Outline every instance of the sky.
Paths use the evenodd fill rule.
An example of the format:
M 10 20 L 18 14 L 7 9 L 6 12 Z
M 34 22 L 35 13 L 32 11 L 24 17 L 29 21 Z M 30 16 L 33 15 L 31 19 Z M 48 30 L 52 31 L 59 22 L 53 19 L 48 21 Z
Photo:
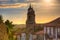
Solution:
M 35 12 L 35 19 L 36 23 L 47 23 L 59 17 L 60 17 L 60 0 L 0 0 L 0 15 L 2 15 L 5 22 L 8 18 L 8 20 L 13 21 L 13 24 L 26 24 L 27 16 L 27 10 L 31 2 L 31 4 Z

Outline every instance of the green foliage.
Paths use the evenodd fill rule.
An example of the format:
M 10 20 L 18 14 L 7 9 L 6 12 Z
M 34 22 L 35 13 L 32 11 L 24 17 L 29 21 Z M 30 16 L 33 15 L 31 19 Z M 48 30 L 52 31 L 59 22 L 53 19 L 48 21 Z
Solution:
M 13 29 L 14 25 L 12 24 L 13 23 L 8 20 L 6 20 L 5 23 L 8 27 L 9 29 Z
M 3 24 L 3 18 L 1 14 L 0 16 L 0 24 L 2 22 Z
M 7 26 L 7 32 L 9 36 L 9 40 L 13 40 L 13 34 L 12 36 L 13 32 L 12 32 L 14 25 L 12 24 L 13 23 L 8 20 L 6 20 L 5 23 Z

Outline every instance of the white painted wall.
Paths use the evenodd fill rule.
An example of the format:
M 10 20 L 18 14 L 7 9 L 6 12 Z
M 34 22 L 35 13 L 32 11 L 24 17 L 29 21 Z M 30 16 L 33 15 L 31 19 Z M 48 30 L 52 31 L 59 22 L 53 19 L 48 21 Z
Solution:
M 46 31 L 47 28 L 44 26 L 44 40 L 46 40 L 46 39 L 45 35 Z
M 46 29 L 48 28 L 44 27 L 44 35 L 46 33 Z
M 50 27 L 47 27 L 47 34 L 50 34 Z
M 33 35 L 31 34 L 29 34 L 29 40 L 33 40 Z
M 21 40 L 26 40 L 26 33 L 22 33 L 21 36 Z

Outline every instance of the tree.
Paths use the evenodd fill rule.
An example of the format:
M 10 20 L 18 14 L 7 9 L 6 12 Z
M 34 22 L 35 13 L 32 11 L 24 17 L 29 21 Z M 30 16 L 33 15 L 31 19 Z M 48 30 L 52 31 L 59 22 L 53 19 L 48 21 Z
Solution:
M 6 20 L 5 23 L 8 27 L 9 29 L 13 29 L 14 25 L 12 24 L 13 23 L 8 20 Z
M 3 23 L 3 19 L 1 14 L 0 17 L 0 23 Z
M 8 20 L 6 20 L 5 23 L 7 26 L 7 32 L 9 36 L 9 40 L 13 40 L 13 35 L 11 34 L 13 34 L 12 30 L 14 26 L 15 25 L 11 24 L 13 23 Z

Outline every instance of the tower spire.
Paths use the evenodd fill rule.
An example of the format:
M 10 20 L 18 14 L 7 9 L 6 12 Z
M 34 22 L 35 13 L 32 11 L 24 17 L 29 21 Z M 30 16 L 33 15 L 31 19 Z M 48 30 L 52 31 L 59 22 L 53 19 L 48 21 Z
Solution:
M 29 0 L 29 5 L 31 9 L 32 7 L 31 0 Z
M 34 33 L 35 23 L 35 12 L 33 8 L 31 6 L 31 2 L 28 9 L 27 16 L 26 25 L 28 32 L 33 33 Z
M 29 8 L 33 8 L 32 7 L 30 2 Z
M 26 30 L 27 36 L 26 40 L 29 40 L 29 34 L 33 34 L 34 33 L 35 25 L 35 12 L 31 6 L 31 1 L 29 0 L 30 3 L 29 6 L 27 13 L 27 17 L 26 24 L 26 28 L 27 32 Z

